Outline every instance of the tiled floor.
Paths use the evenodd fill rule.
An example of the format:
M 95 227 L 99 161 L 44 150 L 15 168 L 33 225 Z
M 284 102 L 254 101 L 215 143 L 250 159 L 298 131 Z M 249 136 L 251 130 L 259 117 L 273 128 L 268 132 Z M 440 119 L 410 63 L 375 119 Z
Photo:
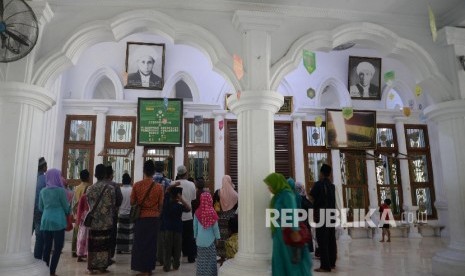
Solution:
M 442 249 L 446 246 L 446 242 L 440 238 L 426 237 L 422 239 L 393 238 L 391 243 L 381 243 L 375 240 L 367 239 L 354 239 L 349 242 L 338 242 L 338 254 L 337 269 L 329 275 L 361 275 L 376 275 L 407 275 L 411 276 L 416 275 L 432 275 L 431 259 L 435 252 Z M 86 267 L 86 263 L 77 263 L 75 258 L 71 258 L 70 247 L 70 242 L 66 242 L 64 250 L 57 269 L 57 274 L 61 276 L 76 275 L 85 275 Z M 135 275 L 136 273 L 130 270 L 130 255 L 117 255 L 115 264 L 109 268 L 110 273 L 104 275 Z M 182 275 L 195 275 L 196 269 L 195 264 L 189 264 L 186 259 L 183 259 L 180 270 L 167 273 L 163 272 L 161 267 L 157 267 L 155 271 L 155 275 L 179 276 Z M 319 260 L 313 260 L 313 267 L 319 267 Z M 315 273 L 314 271 L 313 275 L 328 275 L 327 273 Z

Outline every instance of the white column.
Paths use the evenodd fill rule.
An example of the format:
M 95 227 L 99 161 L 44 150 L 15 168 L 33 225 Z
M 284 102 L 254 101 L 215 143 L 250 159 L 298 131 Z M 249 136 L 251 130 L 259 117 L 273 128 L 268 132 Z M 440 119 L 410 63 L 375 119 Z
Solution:
M 38 161 L 41 152 L 44 114 L 55 102 L 49 92 L 41 87 L 15 82 L 2 82 L 0 86 L 0 128 L 2 132 L 0 147 L 0 154 L 3 158 L 0 165 L 0 175 L 2 175 L 2 182 L 8 185 L 2 185 L 0 199 L 0 275 L 48 275 L 49 271 L 44 262 L 33 258 L 31 251 L 31 232 Z
M 99 156 L 99 154 L 104 148 L 105 138 L 106 116 L 107 111 L 108 112 L 109 108 L 101 107 L 94 107 L 93 110 L 96 114 L 97 116 L 95 130 L 95 146 L 94 163 L 94 167 L 98 164 L 99 164 L 103 163 L 103 156 Z M 94 178 L 94 183 L 97 181 L 95 177 Z
M 293 118 L 293 123 L 294 141 L 293 139 L 294 147 L 294 159 L 296 165 L 295 168 L 295 177 L 294 175 L 296 181 L 301 182 L 305 184 L 305 173 L 306 167 L 305 169 L 304 154 L 304 144 L 307 141 L 303 141 L 303 131 L 307 131 L 302 128 L 302 122 L 306 115 L 307 114 L 301 113 L 296 113 L 290 116 Z
M 239 193 L 239 240 L 238 251 L 235 258 L 225 263 L 220 270 L 220 275 L 270 275 L 270 261 L 272 246 L 270 229 L 265 227 L 265 209 L 269 206 L 270 198 L 266 185 L 263 180 L 268 174 L 274 171 L 274 119 L 273 114 L 277 112 L 283 103 L 283 95 L 270 91 L 243 91 L 239 101 L 235 95 L 229 97 L 228 104 L 233 112 L 237 115 L 238 137 L 238 180 L 240 184 Z
M 398 153 L 400 170 L 402 186 L 403 196 L 403 201 L 404 221 L 408 223 L 408 214 L 412 213 L 415 219 L 417 215 L 418 206 L 413 206 L 412 201 L 412 197 L 410 181 L 410 176 L 408 161 L 406 158 L 407 156 L 407 149 L 404 124 L 409 118 L 403 117 L 394 117 L 396 130 L 398 147 Z M 411 238 L 422 238 L 421 234 L 418 232 L 418 228 L 412 223 L 410 223 L 408 237 Z
M 214 135 L 215 143 L 214 141 L 215 147 L 214 151 L 215 153 L 215 177 L 214 190 L 221 188 L 222 182 L 222 178 L 225 174 L 225 142 L 224 119 L 227 112 L 226 110 L 214 110 L 213 113 L 215 117 L 214 120 Z M 219 122 L 223 120 L 223 127 L 220 131 L 219 126 Z M 233 183 L 236 185 L 238 183 Z
M 444 186 L 449 207 L 454 212 L 449 212 L 450 236 L 449 244 L 446 250 L 435 254 L 432 267 L 434 275 L 462 275 L 465 270 L 465 237 L 464 233 L 465 225 L 465 210 L 463 207 L 465 195 L 465 109 L 465 100 L 457 100 L 429 106 L 424 112 L 427 117 L 437 123 L 441 159 L 443 166 L 443 182 L 448 184 Z
M 369 205 L 369 209 L 373 209 L 378 210 L 379 208 L 377 189 L 376 168 L 375 159 L 371 156 L 374 156 L 374 150 L 367 150 L 368 155 L 367 156 L 366 164 L 367 168 L 367 173 Z M 375 239 L 381 238 L 380 232 L 377 226 L 377 228 L 371 229 L 375 231 L 370 231 L 370 233 L 374 232 L 374 235 L 370 236 Z M 374 223 L 378 223 L 379 219 L 379 213 L 377 210 L 371 217 Z
M 238 148 L 239 215 L 239 240 L 238 251 L 234 259 L 226 262 L 220 269 L 220 275 L 271 275 L 270 259 L 272 249 L 271 232 L 265 225 L 265 210 L 268 206 L 271 198 L 267 191 L 267 187 L 263 180 L 269 173 L 273 172 L 275 167 L 274 146 L 274 115 L 283 104 L 283 96 L 270 90 L 270 65 L 271 39 L 270 32 L 277 29 L 281 23 L 281 18 L 271 13 L 243 11 L 237 11 L 233 18 L 233 24 L 241 32 L 243 39 L 243 56 L 246 67 L 243 81 L 246 85 L 239 100 L 236 94 L 228 98 L 228 106 L 237 116 Z
M 341 164 L 340 151 L 337 149 L 331 149 L 332 170 L 333 182 L 336 188 L 336 208 L 340 210 L 344 208 L 343 187 L 342 183 Z M 339 240 L 344 241 L 349 241 L 352 239 L 348 233 L 348 228 L 342 225 L 338 230 L 340 233 Z

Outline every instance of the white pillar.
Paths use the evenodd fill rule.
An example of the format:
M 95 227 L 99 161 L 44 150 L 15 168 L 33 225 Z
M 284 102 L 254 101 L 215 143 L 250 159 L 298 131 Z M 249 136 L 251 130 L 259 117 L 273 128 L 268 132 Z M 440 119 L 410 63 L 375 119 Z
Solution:
M 274 171 L 275 160 L 274 155 L 274 119 L 273 114 L 277 112 L 283 103 L 283 95 L 270 91 L 243 91 L 239 101 L 236 95 L 229 97 L 228 106 L 237 115 L 238 137 L 238 180 L 240 184 L 239 195 L 239 240 L 238 251 L 235 258 L 225 263 L 220 270 L 220 275 L 270 275 L 270 261 L 272 246 L 270 229 L 265 227 L 265 209 L 269 206 L 270 198 L 266 185 L 263 180 L 268 174 Z
M 304 154 L 304 144 L 307 141 L 303 141 L 303 132 L 306 131 L 302 126 L 302 122 L 306 115 L 305 113 L 296 113 L 290 116 L 293 118 L 293 123 L 294 141 L 293 139 L 294 147 L 294 161 L 296 165 L 295 168 L 295 180 L 304 184 L 305 184 L 305 173 L 306 167 L 305 169 Z
M 214 126 L 215 151 L 214 149 L 215 155 L 215 169 L 214 190 L 221 188 L 222 182 L 222 178 L 225 174 L 225 141 L 224 120 L 225 116 L 228 112 L 225 110 L 214 110 L 213 113 L 215 117 L 214 120 Z M 223 127 L 220 131 L 219 126 L 219 122 L 223 120 Z M 233 183 L 236 185 L 239 183 Z
M 98 155 L 104 148 L 105 143 L 106 117 L 106 113 L 108 112 L 109 108 L 101 107 L 94 107 L 93 110 L 96 114 L 97 116 L 96 120 L 95 133 L 95 146 L 94 163 L 94 167 L 99 164 L 103 163 L 103 156 Z M 97 181 L 95 177 L 94 178 L 94 183 Z
M 403 207 L 405 222 L 408 222 L 408 214 L 412 213 L 415 219 L 417 215 L 418 206 L 413 206 L 412 201 L 412 197 L 410 181 L 410 174 L 408 162 L 407 157 L 407 149 L 405 133 L 404 124 L 409 118 L 403 117 L 394 117 L 396 130 L 398 147 L 400 172 L 401 176 L 403 200 Z M 422 237 L 414 223 L 410 223 L 408 237 L 411 238 L 422 238 Z
M 275 169 L 274 115 L 283 104 L 283 96 L 270 90 L 270 67 L 271 37 L 270 32 L 279 28 L 283 19 L 275 14 L 253 11 L 237 11 L 233 18 L 233 24 L 241 32 L 243 39 L 243 56 L 246 67 L 243 82 L 247 84 L 238 100 L 236 93 L 228 98 L 228 106 L 237 116 L 238 146 L 238 181 L 240 186 L 239 193 L 239 240 L 238 251 L 234 259 L 226 262 L 220 269 L 220 275 L 271 275 L 270 259 L 272 248 L 271 234 L 270 229 L 265 227 L 265 209 L 269 206 L 270 197 L 263 179 Z
M 340 210 L 344 208 L 343 187 L 342 183 L 341 164 L 340 151 L 337 149 L 332 149 L 331 151 L 332 169 L 333 183 L 336 189 L 336 208 Z M 352 239 L 348 233 L 348 228 L 341 225 L 339 232 L 341 233 L 338 240 L 345 241 L 349 241 Z
M 443 182 L 448 184 L 444 186 L 449 205 L 449 209 L 454 211 L 449 213 L 450 237 L 449 245 L 446 250 L 436 253 L 433 259 L 432 271 L 434 275 L 462 275 L 465 270 L 465 237 L 464 233 L 465 225 L 465 210 L 463 207 L 465 195 L 465 121 L 465 100 L 455 100 L 434 105 L 427 107 L 424 112 L 427 117 L 437 123 L 441 159 L 443 166 Z
M 0 87 L 0 128 L 2 132 L 0 147 L 0 156 L 4 156 L 0 164 L 0 175 L 2 175 L 2 182 L 8 185 L 2 185 L 0 199 L 0 275 L 48 275 L 49 271 L 43 261 L 34 259 L 31 250 L 31 232 L 38 161 L 41 152 L 44 114 L 55 102 L 49 92 L 43 88 L 23 83 L 11 82 L 1 82 Z

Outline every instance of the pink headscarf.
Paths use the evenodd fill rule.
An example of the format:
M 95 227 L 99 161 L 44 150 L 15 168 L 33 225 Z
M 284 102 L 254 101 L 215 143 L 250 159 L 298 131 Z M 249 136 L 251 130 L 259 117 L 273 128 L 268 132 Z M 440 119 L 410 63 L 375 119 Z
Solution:
M 220 200 L 222 211 L 228 211 L 234 208 L 238 201 L 238 194 L 234 189 L 234 185 L 230 176 L 228 175 L 224 175 L 222 181 L 222 187 L 219 192 Z
M 218 220 L 218 216 L 216 212 L 213 207 L 213 201 L 211 196 L 209 192 L 205 192 L 201 194 L 200 199 L 200 205 L 197 210 L 196 209 L 195 215 L 204 229 L 206 229 L 214 225 Z

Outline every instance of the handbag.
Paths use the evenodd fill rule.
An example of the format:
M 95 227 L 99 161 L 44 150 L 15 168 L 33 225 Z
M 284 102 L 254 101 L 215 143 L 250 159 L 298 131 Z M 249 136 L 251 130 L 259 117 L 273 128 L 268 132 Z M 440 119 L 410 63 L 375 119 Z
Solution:
M 311 240 L 311 233 L 308 228 L 306 224 L 304 222 L 300 222 L 299 225 L 299 233 L 301 237 L 300 241 L 296 242 L 292 241 L 291 237 L 292 229 L 287 227 L 283 229 L 283 239 L 285 244 L 291 247 L 290 249 L 291 249 L 292 254 L 291 261 L 293 264 L 297 264 L 301 262 L 302 258 L 302 249 L 303 251 L 305 245 Z
M 84 220 L 83 224 L 87 227 L 91 227 L 93 219 L 94 219 L 94 211 L 98 205 L 99 204 L 104 192 L 107 187 L 107 185 L 105 185 L 100 194 L 98 199 L 97 199 L 96 203 L 92 209 L 92 210 L 88 212 Z
M 311 233 L 308 228 L 306 224 L 303 222 L 299 222 L 299 233 L 301 237 L 300 241 L 294 242 L 291 238 L 291 234 L 293 231 L 291 228 L 287 227 L 283 229 L 283 239 L 286 245 L 288 245 L 294 247 L 302 247 L 311 240 Z
M 129 217 L 131 222 L 135 222 L 138 218 L 139 220 L 142 204 L 145 200 L 150 192 L 154 185 L 154 182 L 152 182 L 152 184 L 149 189 L 145 194 L 140 204 L 137 203 L 131 206 L 130 213 Z

